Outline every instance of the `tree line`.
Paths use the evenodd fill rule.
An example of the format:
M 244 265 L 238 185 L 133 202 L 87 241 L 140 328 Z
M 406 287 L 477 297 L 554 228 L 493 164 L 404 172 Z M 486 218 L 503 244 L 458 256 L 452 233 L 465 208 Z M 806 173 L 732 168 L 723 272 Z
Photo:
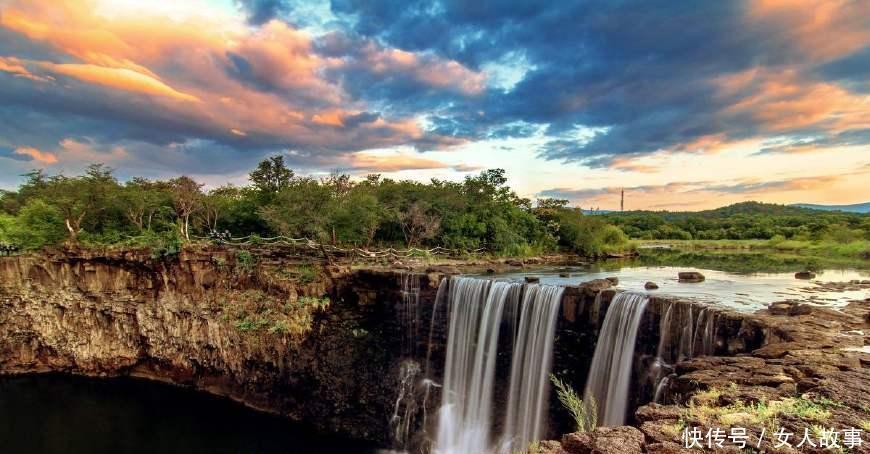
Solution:
M 302 237 L 329 244 L 370 248 L 390 246 L 418 247 L 439 246 L 468 251 L 482 248 L 495 254 L 520 256 L 562 251 L 591 255 L 621 250 L 628 246 L 627 237 L 619 228 L 596 216 L 586 216 L 578 209 L 568 207 L 567 201 L 547 199 L 536 202 L 520 197 L 507 186 L 504 170 L 492 168 L 458 182 L 433 179 L 427 183 L 405 180 L 398 181 L 373 174 L 357 182 L 344 174 L 333 174 L 324 178 L 296 175 L 279 155 L 263 160 L 249 175 L 249 186 L 226 185 L 207 190 L 190 176 L 161 180 L 134 178 L 121 183 L 110 168 L 96 163 L 78 176 L 48 175 L 42 171 L 31 171 L 18 189 L 0 194 L 0 241 L 29 250 L 66 243 L 165 247 L 191 241 L 222 231 L 235 236 L 253 235 L 263 237 L 279 235 Z
M 857 213 L 823 211 L 797 207 L 756 202 L 743 202 L 717 209 L 697 212 L 664 212 L 636 211 L 620 213 L 612 213 L 602 216 L 609 222 L 619 226 L 630 238 L 643 239 L 710 240 L 744 240 L 748 239 L 813 241 L 828 240 L 840 243 L 846 243 L 863 240 L 870 240 L 870 215 Z

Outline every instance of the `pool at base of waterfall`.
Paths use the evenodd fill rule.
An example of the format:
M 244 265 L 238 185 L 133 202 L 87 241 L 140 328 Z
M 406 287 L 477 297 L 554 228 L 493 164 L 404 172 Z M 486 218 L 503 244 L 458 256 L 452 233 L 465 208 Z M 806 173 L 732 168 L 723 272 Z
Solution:
M 697 299 L 728 307 L 741 312 L 754 312 L 767 307 L 770 303 L 788 300 L 792 300 L 832 307 L 841 307 L 856 299 L 865 299 L 868 295 L 867 285 L 854 286 L 828 285 L 829 282 L 844 283 L 870 280 L 870 272 L 853 270 L 829 270 L 816 272 L 814 278 L 808 280 L 796 279 L 794 273 L 737 273 L 689 267 L 658 266 L 654 267 L 642 266 L 610 267 L 604 269 L 596 265 L 582 267 L 552 268 L 528 268 L 515 272 L 493 274 L 484 276 L 499 279 L 520 280 L 528 276 L 538 277 L 542 284 L 563 285 L 574 285 L 595 279 L 614 277 L 618 279 L 617 289 L 647 293 L 651 296 L 673 296 Z M 705 281 L 688 283 L 679 281 L 677 272 L 697 271 L 705 276 Z M 654 290 L 645 289 L 646 282 L 653 282 L 659 287 Z
M 26 453 L 30 454 L 173 453 L 195 454 L 242 453 L 303 453 L 310 454 L 347 453 L 377 453 L 371 445 L 316 431 L 287 419 L 258 412 L 226 399 L 168 385 L 136 379 L 96 379 L 59 375 L 0 376 L 0 452 L 8 454 Z

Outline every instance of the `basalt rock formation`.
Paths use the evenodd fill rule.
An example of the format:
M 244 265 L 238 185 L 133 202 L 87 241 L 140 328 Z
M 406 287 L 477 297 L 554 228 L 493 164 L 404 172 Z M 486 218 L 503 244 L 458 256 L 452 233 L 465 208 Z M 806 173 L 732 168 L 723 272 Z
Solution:
M 21 256 L 0 258 L 0 373 L 62 372 L 91 376 L 135 376 L 187 386 L 235 399 L 252 407 L 299 419 L 323 429 L 381 442 L 387 438 L 387 426 L 399 367 L 402 327 L 397 315 L 401 284 L 398 273 L 366 272 L 294 262 L 293 258 L 260 251 L 251 264 L 251 256 L 223 250 L 202 250 L 164 261 L 145 252 L 96 253 L 76 250 L 49 256 Z M 420 292 L 431 300 L 428 275 L 420 276 Z
M 455 267 L 417 270 L 364 269 L 321 263 L 274 248 L 249 251 L 210 248 L 186 251 L 172 258 L 153 257 L 148 251 L 93 252 L 77 251 L 0 258 L 0 374 L 59 372 L 92 376 L 135 376 L 172 383 L 230 397 L 252 407 L 302 420 L 319 428 L 394 446 L 397 424 L 419 433 L 430 430 L 439 396 L 437 387 L 426 387 L 424 397 L 408 396 L 422 391 L 409 383 L 422 376 L 420 370 L 439 380 L 443 372 L 448 304 L 437 304 L 436 295 L 441 277 L 458 271 Z M 870 301 L 858 301 L 839 311 L 793 303 L 775 305 L 766 313 L 747 315 L 691 301 L 651 296 L 638 329 L 629 408 L 638 410 L 626 422 L 636 427 L 595 431 L 591 434 L 562 437 L 574 431 L 572 418 L 553 395 L 550 399 L 548 437 L 558 441 L 542 442 L 539 448 L 548 452 L 607 452 L 603 446 L 615 444 L 644 452 L 679 452 L 679 425 L 712 425 L 686 413 L 691 399 L 710 408 L 802 397 L 831 402 L 827 423 L 858 428 L 870 421 L 869 356 L 862 348 L 870 328 Z M 583 390 L 603 320 L 616 291 L 609 280 L 601 279 L 565 288 L 556 324 L 552 371 L 576 390 Z M 500 359 L 494 387 L 507 388 L 509 365 Z

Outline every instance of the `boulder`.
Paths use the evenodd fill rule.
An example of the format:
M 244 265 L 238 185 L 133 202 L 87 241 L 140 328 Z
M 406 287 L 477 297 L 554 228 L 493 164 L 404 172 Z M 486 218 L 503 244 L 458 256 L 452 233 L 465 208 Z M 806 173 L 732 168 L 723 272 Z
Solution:
M 526 451 L 523 453 L 528 454 L 567 454 L 560 443 L 554 440 L 545 440 L 547 441 L 542 441 L 532 446 Z
M 618 285 L 619 281 L 617 277 L 606 277 L 608 278 L 604 278 L 608 281 L 613 285 Z
M 524 278 L 526 283 L 538 283 L 540 282 L 540 278 L 535 276 L 527 276 Z
M 644 436 L 642 432 L 636 428 L 627 426 L 619 427 L 599 427 L 594 432 L 565 434 L 561 441 L 565 453 L 572 454 L 631 454 L 643 452 Z
M 686 272 L 679 272 L 678 275 L 679 282 L 689 283 L 693 283 L 702 282 L 705 280 L 705 276 L 699 272 L 691 271 Z
M 582 283 L 581 282 L 581 286 L 587 288 L 594 293 L 607 289 L 611 288 L 613 284 L 609 280 L 605 279 L 596 279 Z
M 795 273 L 795 278 L 798 279 L 814 279 L 816 276 L 816 274 L 810 271 L 802 271 Z
M 659 286 L 655 283 L 651 281 L 649 281 L 645 283 L 644 288 L 648 290 L 654 290 L 659 288 Z
M 570 273 L 562 272 L 560 274 L 559 272 L 559 277 L 563 278 L 567 278 L 571 276 Z

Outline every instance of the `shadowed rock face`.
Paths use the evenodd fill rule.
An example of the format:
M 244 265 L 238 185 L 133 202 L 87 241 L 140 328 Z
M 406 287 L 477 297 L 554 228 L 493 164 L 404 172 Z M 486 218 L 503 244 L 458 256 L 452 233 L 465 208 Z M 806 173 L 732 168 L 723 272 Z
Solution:
M 0 373 L 9 374 L 56 371 L 92 376 L 136 376 L 183 385 L 226 396 L 256 408 L 304 420 L 329 431 L 339 432 L 384 443 L 399 365 L 402 329 L 398 312 L 400 282 L 396 273 L 361 272 L 351 273 L 346 269 L 321 269 L 313 277 L 307 267 L 304 280 L 289 278 L 285 272 L 301 268 L 284 257 L 261 256 L 255 269 L 241 269 L 231 252 L 183 253 L 178 259 L 166 262 L 131 253 L 112 255 L 66 255 L 50 257 L 8 257 L 0 260 Z M 312 310 L 306 333 L 299 335 L 268 332 L 268 326 L 256 331 L 243 331 L 238 325 L 240 314 L 229 309 L 253 292 L 259 309 L 277 311 L 288 305 L 303 304 L 305 297 L 329 296 L 332 302 L 325 310 Z M 421 296 L 433 299 L 429 278 L 421 275 Z

